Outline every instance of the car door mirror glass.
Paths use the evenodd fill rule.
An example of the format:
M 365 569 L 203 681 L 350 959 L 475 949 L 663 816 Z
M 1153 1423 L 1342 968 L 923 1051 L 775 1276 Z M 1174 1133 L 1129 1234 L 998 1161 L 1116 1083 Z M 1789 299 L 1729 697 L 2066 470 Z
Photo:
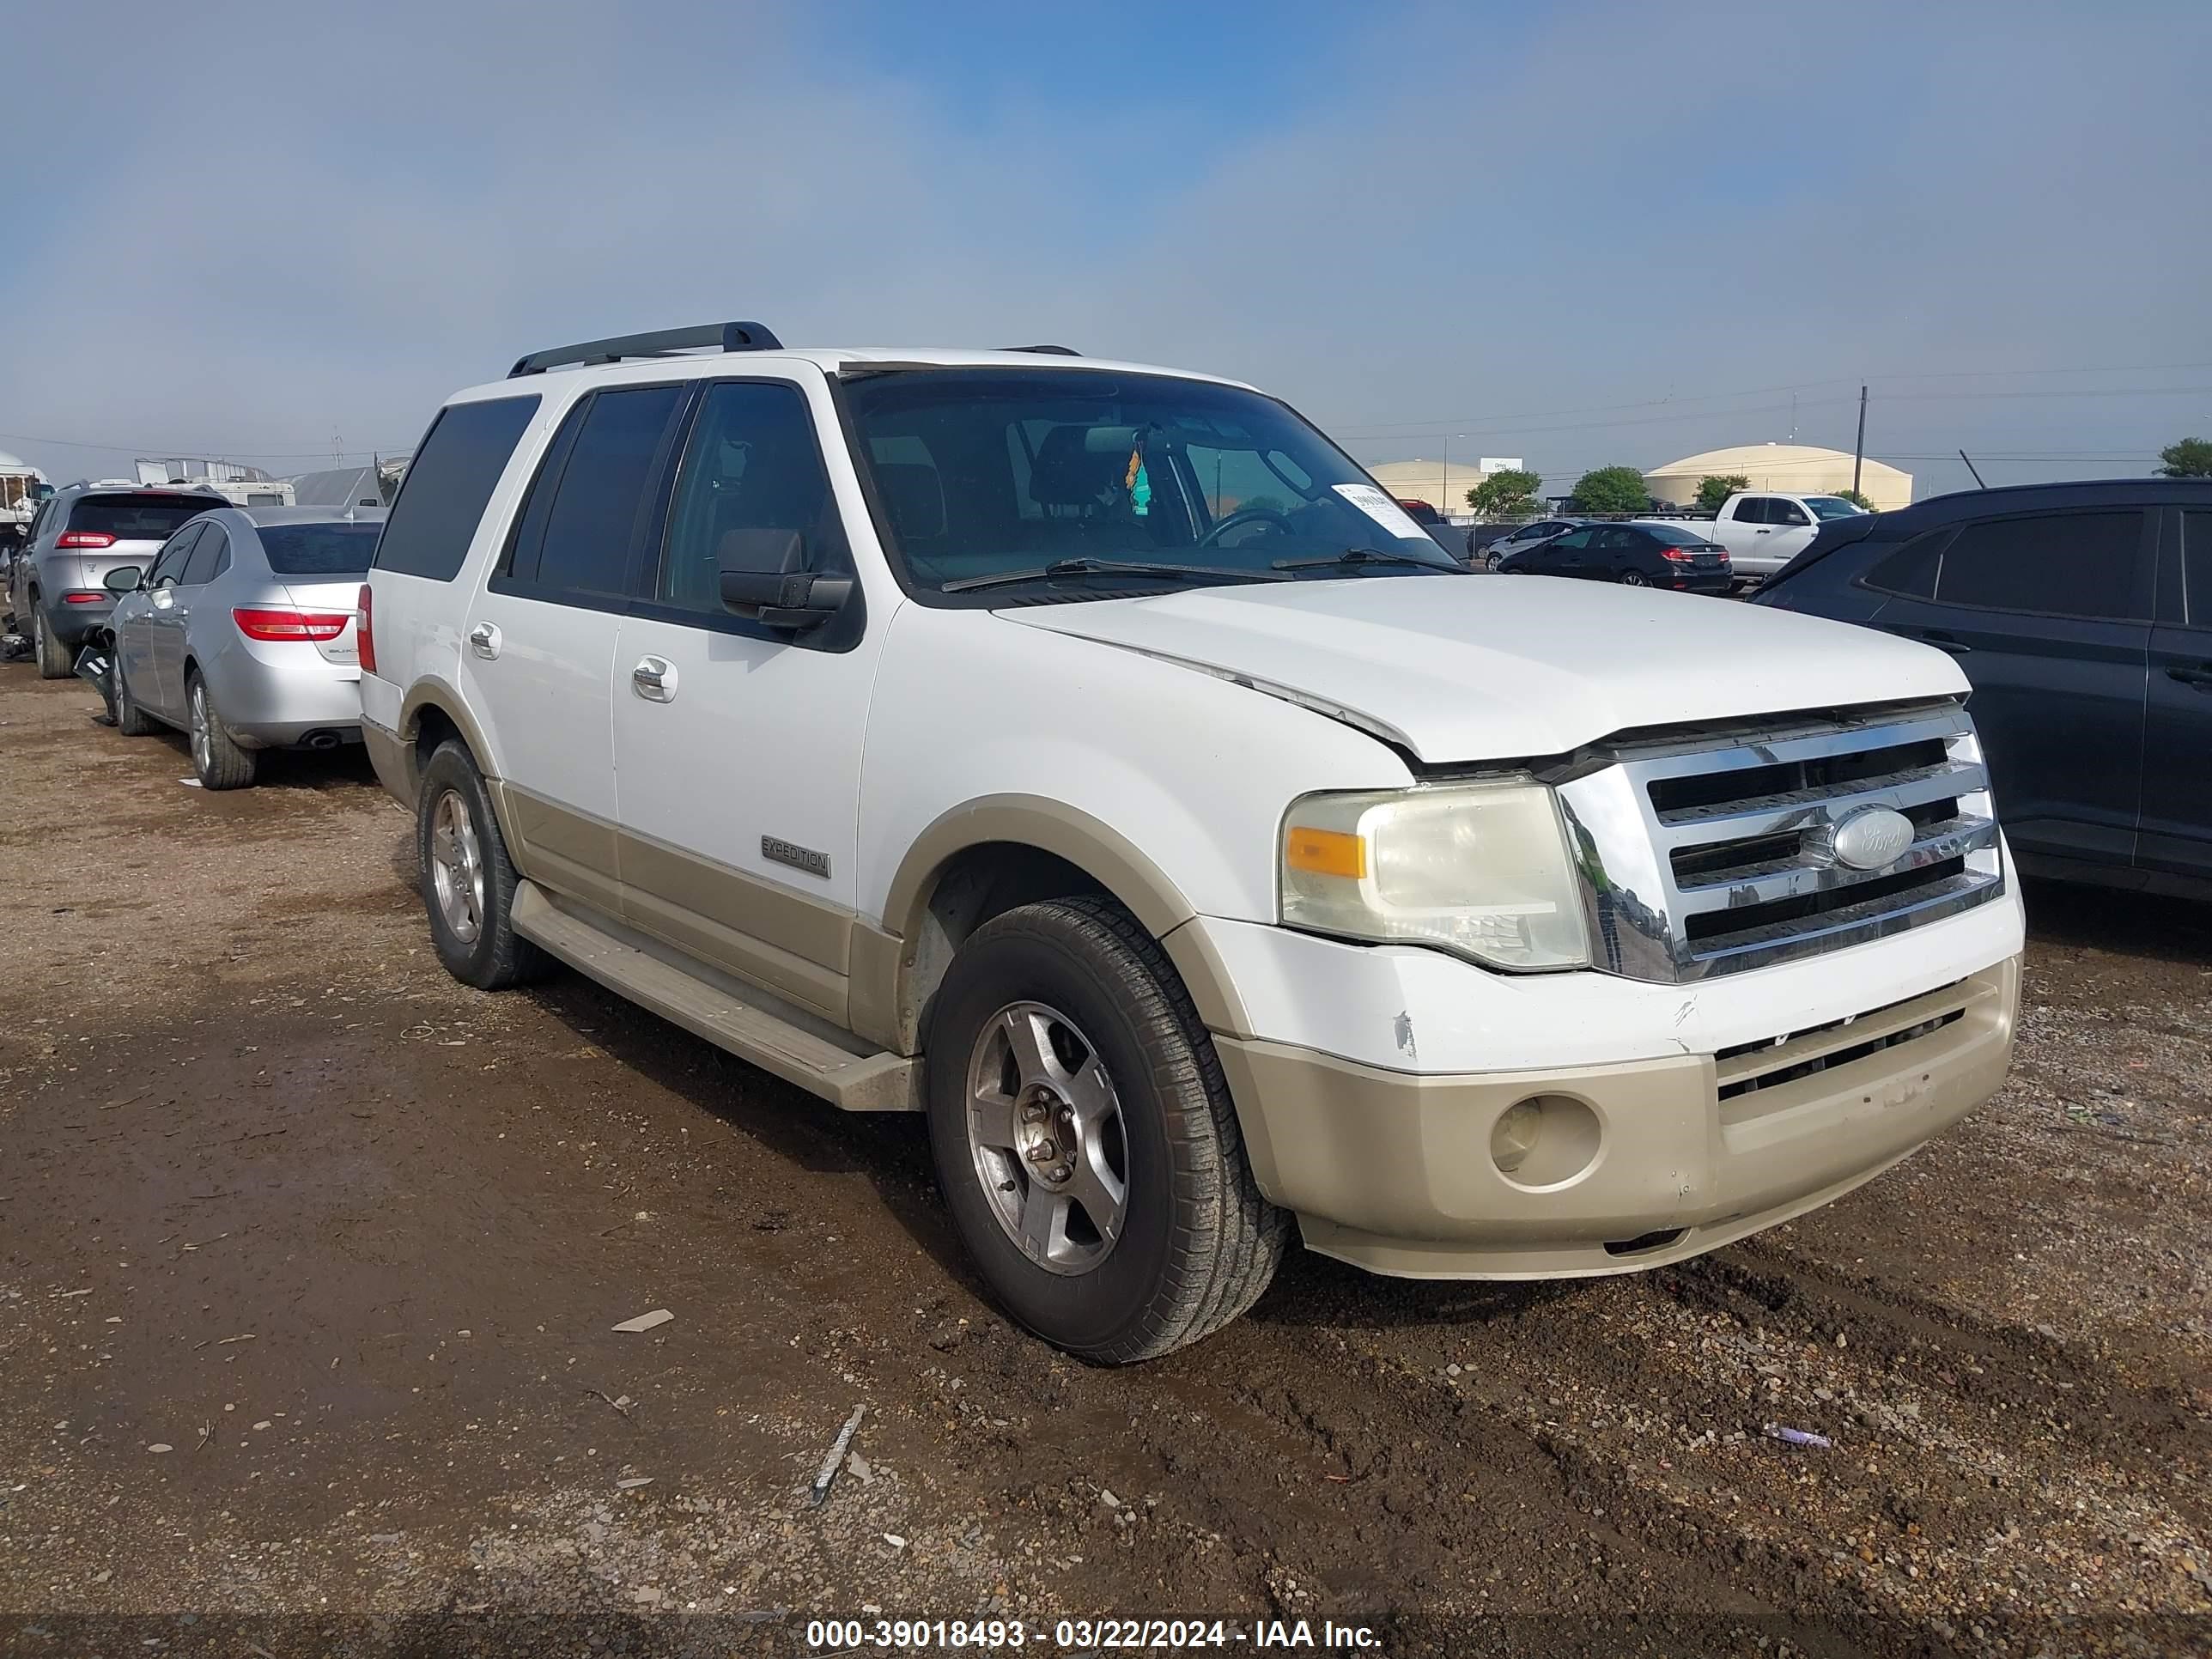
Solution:
M 103 580 L 103 585 L 111 592 L 118 596 L 136 591 L 140 587 L 143 576 L 143 568 L 137 565 L 127 565 L 112 569 L 106 574 Z
M 717 547 L 721 600 L 729 611 L 769 627 L 801 631 L 817 626 L 835 615 L 850 596 L 853 584 L 849 579 L 822 576 L 811 570 L 805 536 L 798 530 L 741 528 L 726 532 Z

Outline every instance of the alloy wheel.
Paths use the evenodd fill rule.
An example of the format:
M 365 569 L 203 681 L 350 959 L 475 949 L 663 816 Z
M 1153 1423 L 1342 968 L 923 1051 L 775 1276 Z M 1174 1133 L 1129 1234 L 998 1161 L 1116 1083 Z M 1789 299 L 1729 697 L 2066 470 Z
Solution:
M 1064 1013 L 1042 1003 L 1022 1000 L 1001 1009 L 985 1023 L 973 1046 L 967 1077 L 968 1135 L 975 1173 L 995 1219 L 1029 1260 L 1049 1272 L 1072 1276 L 1092 1272 L 1109 1255 L 1123 1231 L 1129 1194 L 1127 1145 L 1118 1095 L 1101 1056 L 1084 1032 Z
M 479 838 L 468 801 L 458 791 L 448 789 L 441 795 L 433 811 L 429 851 L 433 889 L 441 917 L 451 932 L 462 944 L 473 944 L 481 933 L 485 906 L 485 875 Z

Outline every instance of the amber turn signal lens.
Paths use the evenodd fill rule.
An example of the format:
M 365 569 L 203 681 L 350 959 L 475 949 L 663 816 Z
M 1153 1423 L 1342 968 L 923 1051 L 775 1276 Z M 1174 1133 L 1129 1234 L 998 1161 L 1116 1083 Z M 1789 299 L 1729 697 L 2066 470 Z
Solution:
M 1364 838 L 1356 834 L 1291 826 L 1285 833 L 1285 856 L 1288 867 L 1306 872 L 1358 880 L 1368 875 L 1367 848 Z

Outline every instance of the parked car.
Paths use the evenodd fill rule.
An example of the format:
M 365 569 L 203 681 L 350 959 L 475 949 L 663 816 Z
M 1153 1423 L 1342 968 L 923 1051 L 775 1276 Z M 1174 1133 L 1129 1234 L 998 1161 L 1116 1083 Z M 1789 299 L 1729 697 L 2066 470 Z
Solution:
M 1729 554 L 1718 545 L 1675 526 L 1632 523 L 1583 526 L 1504 557 L 1497 567 L 1504 574 L 1551 575 L 1706 593 L 1728 593 L 1735 583 Z
M 106 623 L 114 600 L 105 579 L 113 568 L 144 565 L 165 540 L 190 519 L 226 504 L 223 497 L 200 488 L 147 487 L 112 480 L 74 483 L 57 490 L 40 506 L 32 522 L 28 544 L 11 563 L 8 601 L 18 629 L 30 635 L 41 678 L 58 679 L 70 675 L 76 648 L 88 635 Z
M 1460 533 L 1433 504 L 1417 497 L 1397 497 L 1397 503 L 1422 532 L 1446 552 L 1456 556 Z
M 847 1109 L 924 1111 L 951 1219 L 995 1295 L 1028 1327 L 1086 1357 L 1135 1361 L 1204 1336 L 1257 1297 L 1291 1239 L 1381 1273 L 1519 1278 L 1622 1273 L 1692 1255 L 1824 1203 L 1871 1177 L 1991 1093 L 2007 1069 L 2022 924 L 1954 662 L 1939 652 L 1811 618 L 1612 589 L 1473 580 L 1319 430 L 1251 387 L 1167 369 L 1008 351 L 783 349 L 756 323 L 555 348 L 447 402 L 416 453 L 360 598 L 363 731 L 380 778 L 416 815 L 429 939 L 451 974 L 495 989 L 566 963 L 706 1039 Z
M 1687 530 L 1726 549 L 1739 574 L 1764 578 L 1777 571 L 1808 545 L 1822 525 L 1865 516 L 1865 510 L 1842 496 L 1746 491 L 1731 495 L 1711 518 L 1652 515 L 1636 521 L 1664 524 Z
M 1469 532 L 1466 542 L 1470 562 L 1479 562 L 1490 570 L 1497 570 L 1505 559 L 1580 526 L 1583 520 L 1551 517 L 1506 530 L 1503 534 L 1486 538 L 1478 548 L 1476 532 L 1492 526 L 1479 526 Z
M 1952 653 L 1973 689 L 1972 702 L 2013 845 L 2025 869 L 2058 878 L 2212 897 L 2212 481 L 2136 479 L 2008 487 L 1940 496 L 1873 517 L 1832 524 L 1757 598 L 1767 608 L 1860 623 Z
M 148 567 L 126 566 L 107 573 L 107 586 L 119 597 L 111 624 L 113 713 L 120 732 L 138 736 L 167 724 L 189 734 L 194 772 L 204 787 L 228 790 L 253 783 L 260 752 L 271 748 L 331 749 L 361 740 L 355 606 L 381 528 L 382 512 L 322 508 L 226 507 L 202 513 L 163 544 Z

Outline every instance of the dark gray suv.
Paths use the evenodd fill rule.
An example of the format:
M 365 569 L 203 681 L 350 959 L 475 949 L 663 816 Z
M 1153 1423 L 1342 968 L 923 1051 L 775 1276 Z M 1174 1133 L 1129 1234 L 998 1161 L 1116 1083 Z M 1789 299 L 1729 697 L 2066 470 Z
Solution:
M 84 481 L 60 489 L 44 503 L 31 525 L 28 544 L 12 563 L 6 600 L 17 629 L 32 636 L 41 678 L 59 679 L 70 673 L 76 646 L 108 620 L 116 597 L 102 584 L 109 571 L 126 565 L 150 565 L 154 553 L 179 526 L 198 514 L 230 503 L 214 490 L 188 486 L 143 486 L 122 481 Z

